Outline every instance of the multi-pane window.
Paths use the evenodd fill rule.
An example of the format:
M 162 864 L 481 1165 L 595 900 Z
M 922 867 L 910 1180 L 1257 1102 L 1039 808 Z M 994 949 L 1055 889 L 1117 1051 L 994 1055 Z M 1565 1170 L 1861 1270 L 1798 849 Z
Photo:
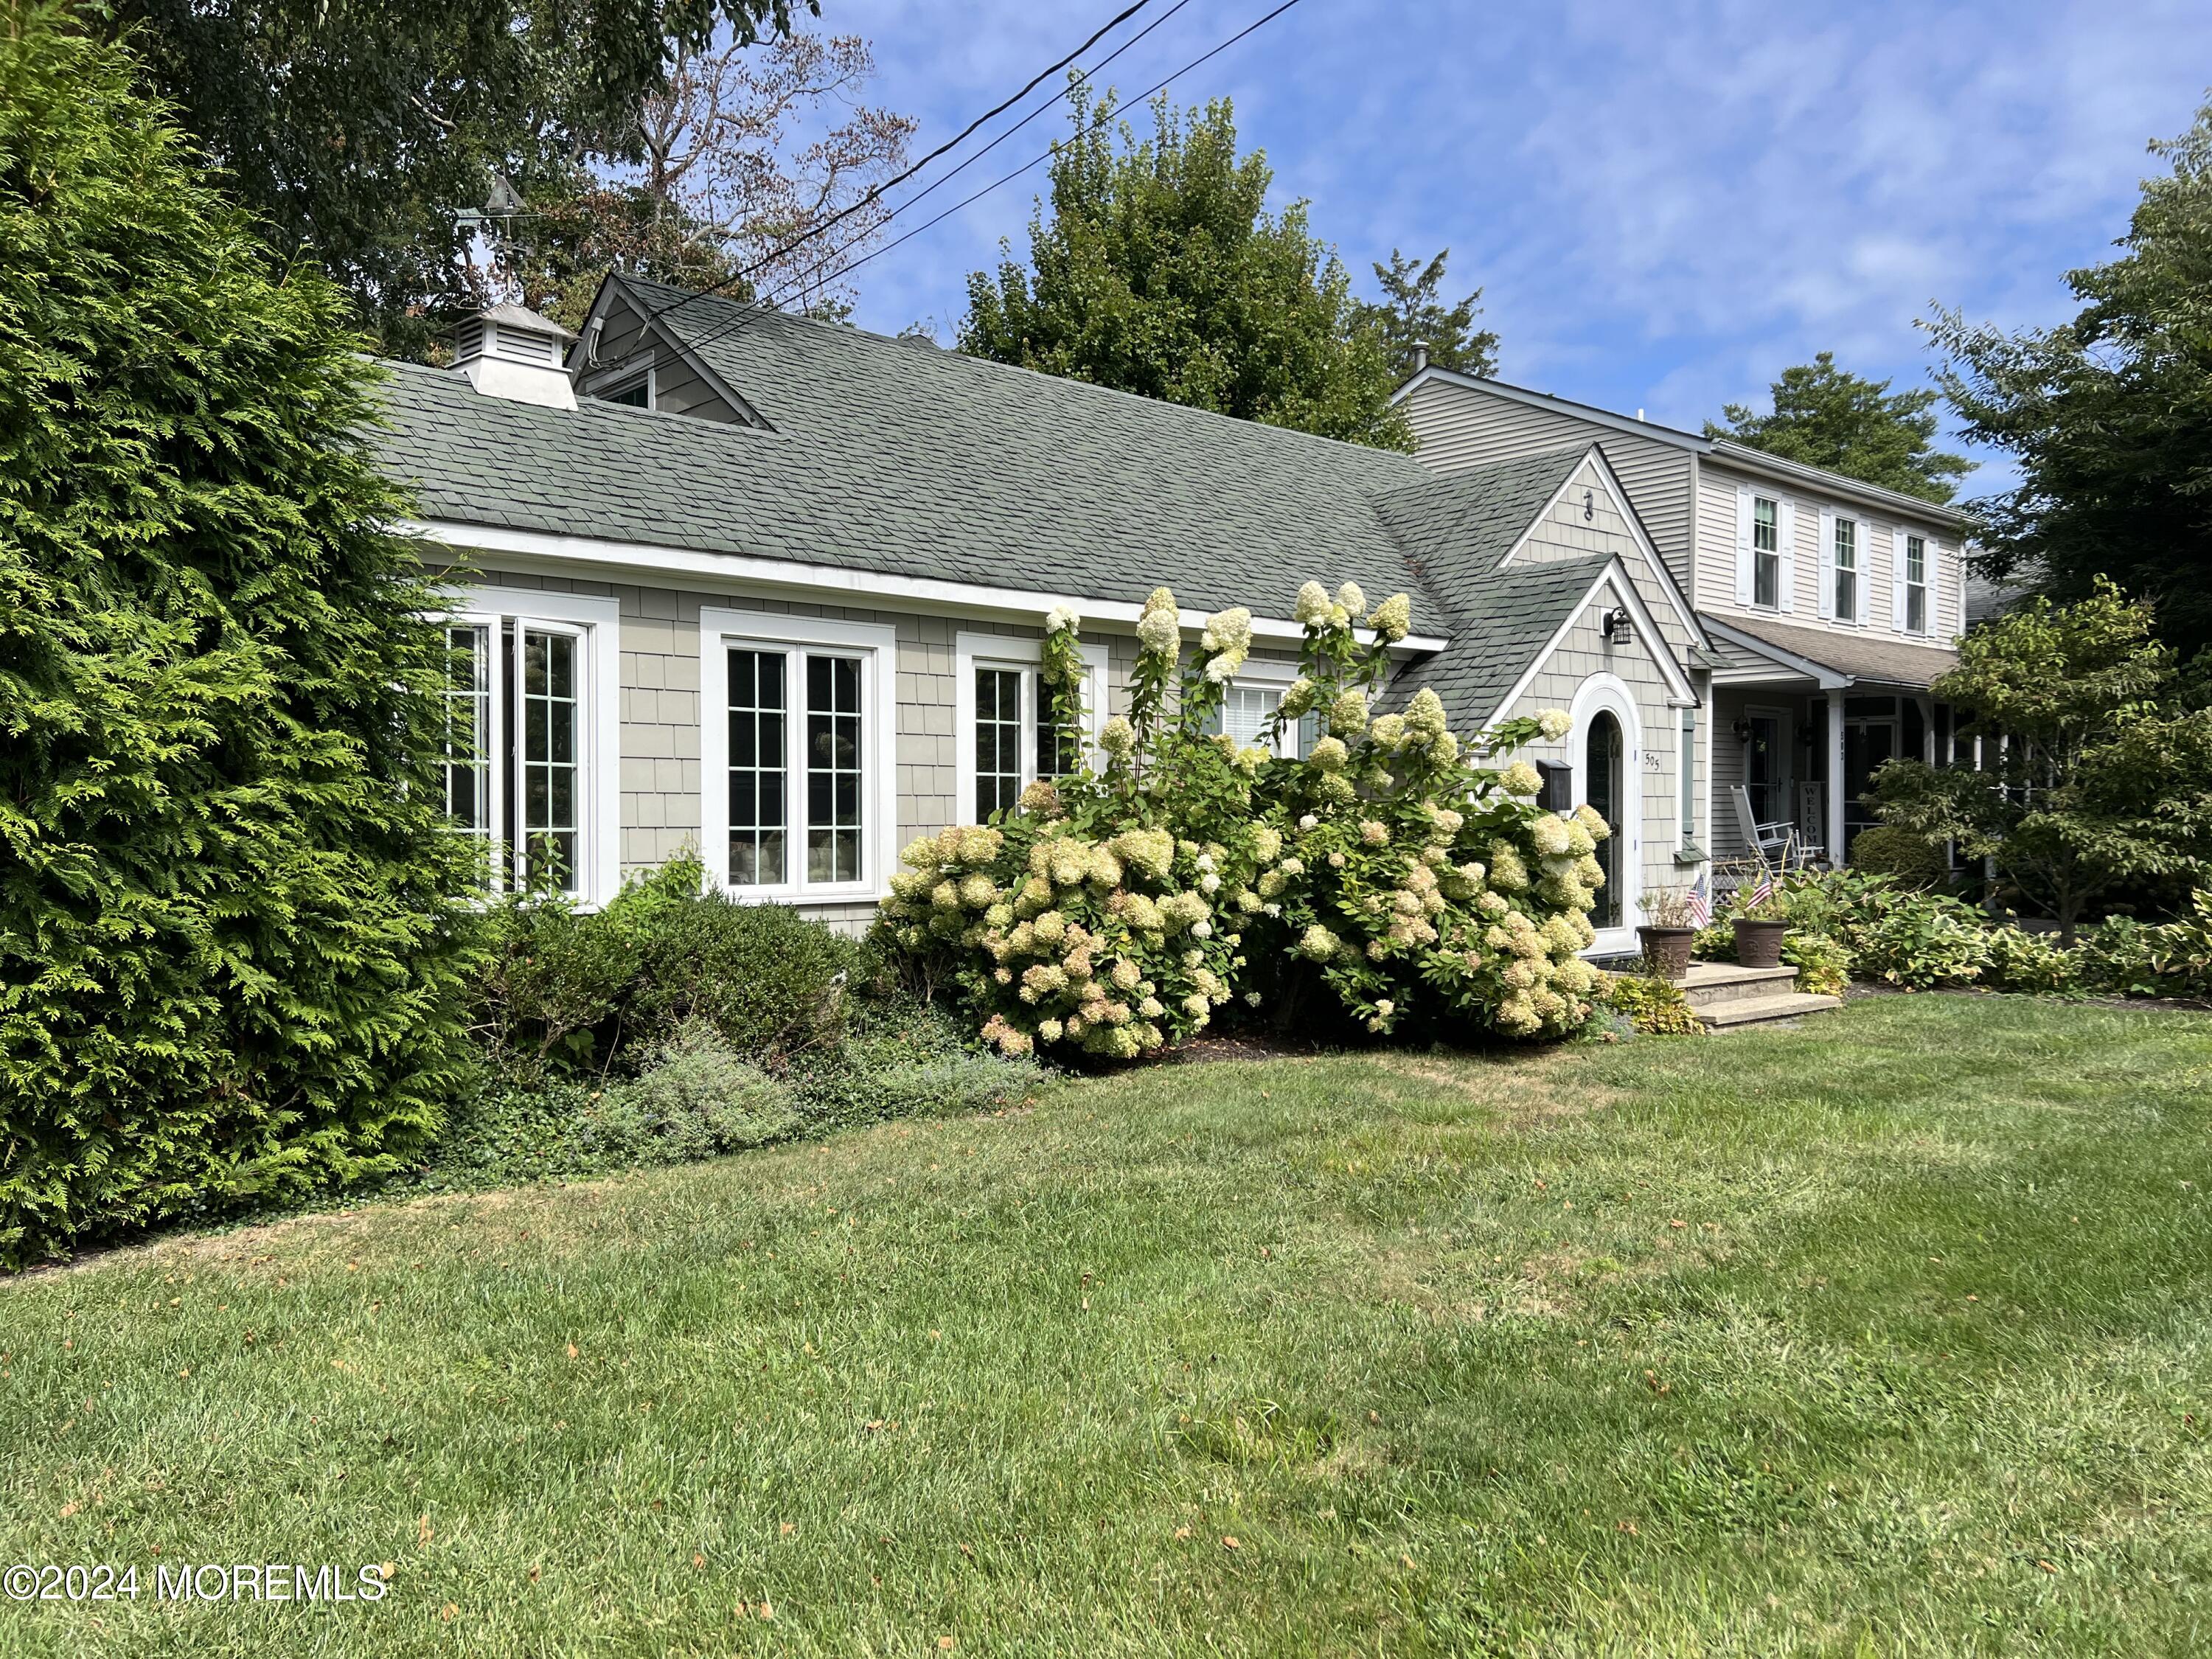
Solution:
M 576 890 L 579 875 L 580 713 L 577 635 L 525 626 L 520 628 L 520 792 L 519 873 L 526 883 L 544 881 L 567 892 Z
M 1072 729 L 1058 720 L 1053 696 L 1040 673 L 1029 677 L 1036 703 L 1036 775 L 1044 779 L 1071 775 L 1080 769 L 1083 763 L 1083 747 L 1079 726 Z
M 605 819 L 611 799 L 598 786 L 594 768 L 612 757 L 611 734 L 597 725 L 613 712 L 612 661 L 602 647 L 617 623 L 613 599 L 483 588 L 468 594 L 469 610 L 442 622 L 448 650 L 443 766 L 444 805 L 456 830 L 477 839 L 484 848 L 487 876 L 496 887 L 547 888 L 586 900 L 605 899 L 612 885 L 613 833 Z
M 489 629 L 476 625 L 451 625 L 447 630 L 449 660 L 447 691 L 444 775 L 446 810 L 458 830 L 482 842 L 488 859 L 495 829 L 490 778 L 493 692 Z
M 1833 594 L 1833 611 L 1836 621 L 1856 623 L 1859 616 L 1859 575 L 1856 521 L 1840 516 L 1834 520 L 1832 558 Z
M 783 653 L 735 648 L 728 651 L 728 778 L 729 823 L 727 879 L 732 886 L 777 885 L 787 880 L 787 660 Z
M 1282 686 L 1233 682 L 1226 688 L 1222 708 L 1206 720 L 1208 733 L 1228 735 L 1240 747 L 1269 747 L 1269 730 L 1282 701 Z M 1318 735 L 1318 718 L 1310 713 L 1283 731 L 1275 752 L 1292 757 L 1308 751 Z
M 860 878 L 863 822 L 861 661 L 853 657 L 810 654 L 805 659 L 806 697 L 805 738 L 807 878 L 810 883 L 855 882 Z
M 988 822 L 993 813 L 1014 808 L 1023 789 L 1022 749 L 1024 729 L 1022 708 L 1026 675 L 1023 669 L 980 666 L 975 670 L 975 798 L 974 809 L 977 823 Z M 1039 728 L 1040 757 L 1051 748 L 1045 728 Z
M 1765 608 L 1776 608 L 1779 605 L 1780 571 L 1778 503 L 1771 498 L 1755 497 L 1753 505 L 1753 597 L 1754 604 Z
M 1925 633 L 1927 626 L 1928 596 L 1925 540 L 1921 536 L 1909 535 L 1905 538 L 1905 625 L 1906 631 L 1916 634 Z

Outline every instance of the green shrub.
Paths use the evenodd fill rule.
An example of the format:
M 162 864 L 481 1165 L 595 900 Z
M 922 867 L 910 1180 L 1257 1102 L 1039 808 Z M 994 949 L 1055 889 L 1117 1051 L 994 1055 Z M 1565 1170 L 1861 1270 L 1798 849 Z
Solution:
M 2063 946 L 2051 938 L 2007 926 L 1990 928 L 1986 940 L 1990 962 L 1984 981 L 1996 988 L 2024 993 L 2052 994 L 2076 988 L 2084 966 L 2081 952 Z
M 1302 672 L 1279 705 L 1279 724 L 1314 714 L 1324 734 L 1297 761 L 1205 733 L 1250 644 L 1249 612 L 1235 608 L 1209 619 L 1197 658 L 1184 663 L 1173 595 L 1158 589 L 1144 608 L 1128 714 L 1106 722 L 1104 771 L 1035 786 L 993 826 L 958 826 L 910 846 L 884 910 L 882 939 L 960 987 L 988 1038 L 1010 1054 L 1052 1048 L 1126 1059 L 1205 1029 L 1233 997 L 1302 1018 L 1328 1004 L 1378 1035 L 1413 1022 L 1524 1036 L 1563 1036 L 1584 1024 L 1597 975 L 1578 954 L 1594 938 L 1587 914 L 1601 873 L 1593 850 L 1606 825 L 1586 808 L 1567 819 L 1536 809 L 1534 768 L 1468 764 L 1462 750 L 1492 760 L 1541 734 L 1564 736 L 1565 715 L 1506 722 L 1468 746 L 1447 729 L 1441 700 L 1424 688 L 1401 712 L 1371 715 L 1368 698 L 1389 672 L 1389 648 L 1410 626 L 1404 595 L 1375 608 L 1371 642 L 1355 638 L 1365 598 L 1348 583 L 1334 596 L 1309 582 L 1298 598 Z M 1077 622 L 1059 610 L 1047 622 L 1045 676 L 1062 708 L 1072 704 Z
M 761 1145 L 789 1135 L 802 1121 L 791 1089 L 750 1062 L 738 1058 L 713 1024 L 699 1019 L 678 1028 L 667 1041 L 649 1053 L 635 1080 L 614 1091 L 636 1113 L 643 1129 L 659 1137 L 671 1161 L 686 1161 Z
M 1867 874 L 1889 876 L 1907 888 L 1927 889 L 1942 885 L 1949 873 L 1946 847 L 1895 824 L 1878 824 L 1863 830 L 1851 840 L 1849 856 L 1851 866 Z
M 558 893 L 513 895 L 494 908 L 489 919 L 491 961 L 481 989 L 477 1024 L 500 1074 L 528 1084 L 547 1075 L 610 1073 L 636 1069 L 641 1056 L 693 1024 L 709 1024 L 735 1053 L 771 1060 L 838 1040 L 854 981 L 866 974 L 864 946 L 782 906 L 746 903 L 703 891 L 703 866 L 688 855 L 631 881 L 600 912 L 581 912 Z
M 1847 925 L 1845 938 L 1855 972 L 1910 989 L 1972 983 L 1978 978 L 1990 962 L 1986 926 L 1974 910 L 1955 901 L 1923 895 L 1906 895 L 1868 922 Z
M 1680 986 L 1656 974 L 1615 975 L 1601 989 L 1603 1003 L 1629 1020 L 1636 1031 L 1650 1035 L 1703 1035 L 1705 1028 L 1688 1003 Z
M 1797 970 L 1794 988 L 1803 994 L 1839 996 L 1849 988 L 1852 959 L 1849 951 L 1839 941 L 1821 933 L 1793 927 L 1785 933 L 1780 959 Z
M 386 1172 L 423 1144 L 466 1078 L 467 851 L 443 830 L 438 772 L 446 652 L 414 548 L 386 529 L 407 510 L 363 447 L 380 411 L 343 295 L 307 264 L 276 269 L 243 216 L 200 177 L 181 138 L 134 89 L 134 60 L 67 9 L 33 3 L 0 26 L 0 1267 L 19 1267 L 113 1230 L 284 1200 Z

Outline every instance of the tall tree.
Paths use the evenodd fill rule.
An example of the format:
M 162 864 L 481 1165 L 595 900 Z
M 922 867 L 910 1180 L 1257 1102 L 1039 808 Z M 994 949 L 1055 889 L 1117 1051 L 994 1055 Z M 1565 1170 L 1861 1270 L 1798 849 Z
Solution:
M 641 161 L 636 129 L 643 101 L 664 84 L 669 48 L 704 51 L 724 24 L 742 41 L 789 27 L 790 0 L 116 0 L 103 27 L 128 35 L 144 59 L 148 83 L 172 103 L 283 258 L 306 249 L 347 289 L 386 351 L 419 356 L 448 314 L 469 301 L 468 230 L 455 216 L 484 200 L 494 173 L 511 178 L 526 194 L 568 181 L 587 155 Z
M 1074 136 L 1054 147 L 1050 172 L 1050 217 L 1033 216 L 1027 268 L 1006 247 L 997 274 L 972 273 L 958 346 L 971 354 L 1227 414 L 1384 447 L 1411 448 L 1410 433 L 1389 398 L 1396 384 L 1382 343 L 1359 325 L 1342 263 L 1310 234 L 1304 201 L 1270 215 L 1264 202 L 1273 176 L 1261 151 L 1238 157 L 1232 108 L 1226 100 L 1180 114 L 1163 97 L 1152 105 L 1153 136 L 1140 142 L 1127 122 L 1117 123 L 1112 93 L 1093 104 L 1079 79 L 1072 84 Z
M 2020 480 L 2013 489 L 1975 504 L 1985 521 L 1980 563 L 1989 575 L 2021 577 L 2061 600 L 2086 597 L 2101 574 L 2155 602 L 2162 636 L 2185 654 L 2212 647 L 2212 102 L 2205 104 L 2187 134 L 2150 145 L 2169 170 L 2146 180 L 2118 258 L 2070 272 L 2065 280 L 2082 306 L 2072 320 L 2048 331 L 2008 333 L 1944 313 L 1933 331 L 1950 357 L 1942 381 L 1972 438 L 2012 453 Z
M 1452 305 L 1445 305 L 1440 295 L 1450 250 L 1443 249 L 1425 264 L 1393 248 L 1388 267 L 1378 262 L 1372 266 L 1383 298 L 1380 303 L 1357 301 L 1359 320 L 1382 339 L 1400 381 L 1413 374 L 1423 349 L 1431 364 L 1472 375 L 1495 375 L 1498 337 L 1494 331 L 1474 329 L 1482 291 L 1479 287 Z
M 902 167 L 916 120 L 859 101 L 876 68 L 869 43 L 857 36 L 793 32 L 769 43 L 730 42 L 701 52 L 678 46 L 665 86 L 644 99 L 633 137 L 643 162 L 635 169 L 577 168 L 568 189 L 546 188 L 496 236 L 497 268 L 520 288 L 526 302 L 565 321 L 578 321 L 606 270 L 617 269 L 691 288 L 712 286 L 817 314 L 842 314 L 854 297 L 843 273 L 879 230 L 890 210 L 869 193 Z
M 1869 380 L 1836 368 L 1832 353 L 1823 351 L 1812 364 L 1789 367 L 1771 386 L 1771 411 L 1761 413 L 1747 404 L 1731 404 L 1723 408 L 1724 425 L 1707 422 L 1705 433 L 1939 503 L 1953 499 L 1957 482 L 1976 465 L 1964 457 L 1935 450 L 1939 392 L 1930 388 L 1890 394 L 1890 381 Z
M 380 405 L 343 295 L 310 265 L 273 258 L 244 216 L 198 174 L 186 142 L 137 91 L 127 53 L 76 33 L 60 0 L 22 0 L 0 22 L 0 1267 L 38 1258 L 81 1233 L 220 1209 L 388 1170 L 431 1130 L 463 1067 L 464 896 L 481 869 L 446 819 L 440 766 L 447 651 L 414 546 L 387 528 L 406 507 L 366 449 Z

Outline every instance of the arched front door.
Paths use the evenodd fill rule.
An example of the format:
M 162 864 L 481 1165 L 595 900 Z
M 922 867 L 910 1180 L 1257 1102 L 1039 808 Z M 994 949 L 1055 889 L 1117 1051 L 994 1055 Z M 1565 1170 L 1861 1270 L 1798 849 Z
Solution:
M 1605 875 L 1591 917 L 1593 926 L 1602 930 L 1623 926 L 1623 886 L 1620 878 L 1626 817 L 1625 743 L 1620 722 L 1610 711 L 1601 709 L 1591 717 L 1587 728 L 1583 771 L 1587 804 L 1605 821 L 1613 833 L 1597 843 L 1595 856 Z

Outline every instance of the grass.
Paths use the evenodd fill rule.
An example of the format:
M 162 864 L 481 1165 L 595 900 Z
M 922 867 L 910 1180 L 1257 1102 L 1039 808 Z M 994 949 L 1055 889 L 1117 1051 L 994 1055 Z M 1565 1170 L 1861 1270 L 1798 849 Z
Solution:
M 388 1595 L 373 1606 L 0 1604 L 0 1650 L 23 1655 L 981 1653 L 2197 1654 L 2212 1650 L 2212 1234 L 2205 1200 L 2212 1019 L 2003 998 L 1870 998 L 1799 1030 L 1483 1058 L 1398 1055 L 1157 1067 L 1059 1090 L 1025 1114 L 900 1126 L 620 1181 L 416 1202 L 155 1244 L 0 1288 L 0 1507 L 9 1562 L 215 1562 L 392 1563 Z

